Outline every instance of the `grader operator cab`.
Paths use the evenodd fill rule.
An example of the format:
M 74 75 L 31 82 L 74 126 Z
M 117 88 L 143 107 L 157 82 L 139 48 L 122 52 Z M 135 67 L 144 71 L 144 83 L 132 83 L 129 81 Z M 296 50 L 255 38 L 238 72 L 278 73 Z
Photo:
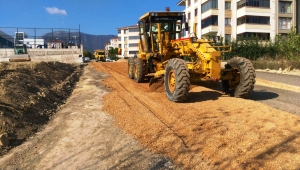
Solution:
M 183 32 L 182 26 L 185 25 L 183 12 L 149 12 L 139 18 L 141 19 L 138 21 L 140 41 L 139 40 L 139 51 L 136 58 L 129 58 L 128 63 L 128 74 L 129 78 L 133 79 L 138 83 L 143 81 L 147 77 L 151 78 L 149 85 L 158 80 L 163 80 L 164 88 L 169 101 L 180 102 L 187 100 L 191 82 L 206 80 L 222 81 L 223 92 L 231 94 L 236 97 L 246 98 L 254 87 L 255 81 L 255 71 L 251 62 L 245 58 L 237 57 L 231 58 L 222 70 L 221 65 L 221 53 L 231 51 L 231 46 L 212 46 L 215 41 L 199 39 L 195 33 L 191 34 L 188 38 L 182 38 Z

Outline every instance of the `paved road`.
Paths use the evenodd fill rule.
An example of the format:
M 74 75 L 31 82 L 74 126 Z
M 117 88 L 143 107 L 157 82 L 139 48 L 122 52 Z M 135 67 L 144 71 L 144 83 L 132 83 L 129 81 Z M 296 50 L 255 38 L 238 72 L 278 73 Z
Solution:
M 255 85 L 254 92 L 251 94 L 250 99 L 258 101 L 269 105 L 277 109 L 292 113 L 300 116 L 300 93 L 296 93 L 292 91 L 284 90 L 275 88 L 271 88 L 266 86 Z M 286 75 L 271 73 L 260 72 L 256 72 L 257 78 L 266 80 L 279 83 L 282 83 L 295 86 L 300 86 L 300 76 Z
M 299 76 L 293 75 L 279 74 L 275 73 L 263 72 L 256 71 L 256 74 L 257 78 L 258 78 L 274 82 L 287 84 L 295 86 L 300 86 L 300 74 Z

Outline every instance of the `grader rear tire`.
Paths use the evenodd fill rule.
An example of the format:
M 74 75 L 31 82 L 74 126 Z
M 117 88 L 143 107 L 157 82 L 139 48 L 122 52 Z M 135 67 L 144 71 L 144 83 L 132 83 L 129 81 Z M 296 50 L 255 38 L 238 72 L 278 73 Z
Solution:
M 144 63 L 142 59 L 138 58 L 134 58 L 134 69 L 133 67 L 134 73 L 134 78 L 135 82 L 139 83 L 143 81 L 144 79 Z
M 235 97 L 242 98 L 247 98 L 250 96 L 249 95 L 254 88 L 256 73 L 255 75 L 255 70 L 252 63 L 247 59 L 242 57 L 235 57 L 231 59 L 230 59 L 226 65 L 225 64 L 225 68 L 232 68 L 237 69 L 240 75 L 240 81 L 238 85 L 235 89 L 233 96 Z M 229 86 L 229 82 L 227 82 L 231 80 L 226 80 L 221 82 L 224 89 L 224 91 L 230 91 Z
M 134 79 L 134 58 L 130 57 L 129 59 L 128 57 L 128 76 L 130 79 Z
M 187 100 L 189 89 L 190 91 L 190 76 L 189 71 L 184 60 L 176 58 L 173 58 L 168 61 L 164 78 L 164 86 L 166 94 L 169 100 L 175 102 L 182 102 L 186 100 Z

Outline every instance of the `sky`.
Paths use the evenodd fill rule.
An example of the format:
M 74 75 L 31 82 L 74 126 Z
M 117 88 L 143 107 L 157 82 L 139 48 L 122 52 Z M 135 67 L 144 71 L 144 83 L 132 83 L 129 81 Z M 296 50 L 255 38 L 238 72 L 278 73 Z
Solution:
M 170 7 L 170 11 L 183 11 L 185 6 L 177 6 L 178 0 L 0 0 L 0 27 L 9 27 L 32 28 L 55 28 L 80 29 L 81 32 L 93 35 L 117 35 L 117 28 L 128 26 L 136 25 L 140 16 L 150 11 L 165 11 L 165 7 Z

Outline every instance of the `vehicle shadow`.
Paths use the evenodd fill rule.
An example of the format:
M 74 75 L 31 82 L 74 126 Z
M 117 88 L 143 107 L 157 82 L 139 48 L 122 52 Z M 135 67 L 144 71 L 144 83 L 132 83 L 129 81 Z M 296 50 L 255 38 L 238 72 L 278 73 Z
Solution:
M 220 83 L 208 81 L 207 82 L 203 81 L 204 82 L 200 82 L 191 84 L 191 89 L 195 87 L 200 86 L 205 87 L 216 91 L 207 91 L 193 92 L 189 92 L 188 100 L 185 102 L 189 103 L 205 101 L 210 100 L 216 100 L 220 97 L 224 95 L 226 95 L 222 93 L 222 88 Z M 273 99 L 278 97 L 279 96 L 277 93 L 265 91 L 266 90 L 253 90 L 247 99 L 255 101 L 259 101 Z M 233 91 L 231 94 L 225 96 L 235 97 L 234 96 Z
M 211 100 L 217 100 L 221 95 L 222 97 L 222 93 L 215 91 L 201 91 L 199 92 L 189 92 L 189 94 L 188 99 L 184 102 L 187 103 L 192 103 Z
M 264 90 L 254 91 L 256 90 L 252 91 L 252 93 L 250 93 L 249 99 L 256 101 L 267 100 L 276 98 L 280 95 L 276 94 L 278 93 L 270 92 Z

